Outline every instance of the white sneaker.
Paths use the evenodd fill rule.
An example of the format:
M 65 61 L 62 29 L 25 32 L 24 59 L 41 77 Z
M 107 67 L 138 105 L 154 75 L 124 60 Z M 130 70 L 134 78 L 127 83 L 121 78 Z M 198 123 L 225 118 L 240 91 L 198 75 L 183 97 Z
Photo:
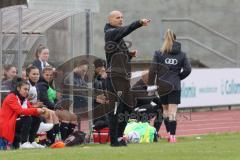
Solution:
M 32 142 L 31 145 L 35 148 L 40 148 L 38 149 L 42 148 L 44 148 L 46 147 L 35 142 Z
M 20 145 L 20 149 L 30 149 L 35 148 L 28 142 L 26 142 Z
M 44 132 L 46 132 L 52 129 L 54 125 L 51 123 L 45 123 L 41 122 L 39 128 L 37 132 L 38 134 Z

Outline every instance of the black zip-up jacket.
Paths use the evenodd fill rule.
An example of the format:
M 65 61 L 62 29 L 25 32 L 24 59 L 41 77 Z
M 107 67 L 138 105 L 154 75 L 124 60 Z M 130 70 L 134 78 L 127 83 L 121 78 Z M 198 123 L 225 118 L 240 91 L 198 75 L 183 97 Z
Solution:
M 46 81 L 42 78 L 37 82 L 36 86 L 38 95 L 38 99 L 41 103 L 42 101 L 44 105 L 47 106 L 48 109 L 54 110 L 55 106 L 55 103 L 51 102 L 48 97 L 48 93 L 49 85 L 47 81 Z
M 94 126 L 94 129 L 101 129 L 105 127 L 108 127 L 109 122 L 108 119 L 108 115 L 107 113 L 103 114 L 102 115 L 97 112 L 99 112 L 99 108 L 97 108 L 101 106 L 101 104 L 96 101 L 96 99 L 93 100 L 93 105 L 94 109 L 93 112 L 94 118 L 93 122 Z M 100 77 L 102 76 L 98 75 L 95 75 L 95 78 L 93 84 L 94 89 L 96 89 L 95 93 L 98 94 L 102 92 L 103 95 L 104 93 L 105 92 L 107 88 L 106 87 L 106 80 Z M 96 112 L 98 113 L 95 113 Z M 97 117 L 98 116 L 100 117 Z
M 181 86 L 180 81 L 187 77 L 191 72 L 191 65 L 185 53 L 181 51 L 181 45 L 180 43 L 175 41 L 173 44 L 172 51 L 169 53 L 163 53 L 159 51 L 155 51 L 155 52 L 152 65 L 151 64 L 149 75 L 149 85 L 153 85 L 156 77 L 162 80 L 164 80 L 172 84 L 174 88 L 172 89 L 175 90 L 181 90 Z M 163 65 L 168 67 L 169 69 L 169 71 L 165 74 L 160 77 L 157 76 L 160 65 L 157 64 L 163 64 Z
M 105 49 L 107 64 L 107 71 L 110 72 L 113 77 L 115 74 L 119 76 L 123 76 L 127 78 L 130 78 L 131 72 L 131 68 L 130 61 L 132 57 L 129 53 L 128 47 L 123 38 L 128 35 L 133 31 L 142 26 L 141 22 L 140 21 L 136 21 L 127 26 L 119 27 L 114 27 L 112 26 L 108 23 L 106 24 L 104 29 L 105 35 Z
M 87 107 L 88 103 L 87 98 L 83 95 L 87 95 L 86 94 L 83 90 L 82 92 L 81 89 L 85 89 L 87 88 L 87 84 L 86 80 L 79 75 L 75 73 L 71 73 L 65 78 L 64 83 L 66 85 L 72 85 L 74 86 L 75 89 L 79 89 L 80 91 L 80 92 L 78 91 L 73 93 L 73 107 L 76 108 L 82 108 Z M 65 93 L 63 96 L 63 98 L 69 99 L 70 98 L 69 93 Z M 70 80 L 70 77 L 73 76 L 73 84 L 72 83 Z

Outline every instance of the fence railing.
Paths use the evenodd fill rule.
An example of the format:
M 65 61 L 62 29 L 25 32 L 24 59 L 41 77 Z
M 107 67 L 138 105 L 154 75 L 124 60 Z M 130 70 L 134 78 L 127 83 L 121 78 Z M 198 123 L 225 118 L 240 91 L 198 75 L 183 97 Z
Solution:
M 215 54 L 224 59 L 228 61 L 236 64 L 236 66 L 238 62 L 236 62 L 238 61 L 230 57 L 225 55 L 221 52 L 209 47 L 209 46 L 206 45 L 190 37 L 179 37 L 176 39 L 180 40 L 184 40 L 192 42 L 197 45 Z

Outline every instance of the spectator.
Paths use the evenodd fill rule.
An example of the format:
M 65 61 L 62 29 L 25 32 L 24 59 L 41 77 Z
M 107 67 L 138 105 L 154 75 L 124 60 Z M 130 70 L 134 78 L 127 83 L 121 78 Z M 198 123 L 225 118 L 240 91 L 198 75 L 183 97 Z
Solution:
M 94 61 L 95 71 L 93 86 L 95 90 L 96 97 L 93 102 L 94 112 L 93 114 L 94 120 L 93 119 L 94 129 L 101 129 L 105 127 L 108 127 L 108 117 L 104 107 L 101 105 L 105 105 L 107 102 L 105 94 L 106 90 L 106 80 L 107 76 L 105 64 L 105 61 L 101 59 L 98 59 Z
M 51 110 L 55 110 L 55 102 L 51 101 L 48 96 L 48 91 L 51 86 L 53 78 L 53 68 L 51 67 L 45 67 L 42 72 L 42 76 L 41 78 L 36 85 L 38 96 L 38 100 L 44 104 L 47 108 Z M 53 129 L 47 132 L 47 136 L 50 142 L 49 143 L 49 144 L 53 144 L 55 141 L 56 135 L 60 133 L 59 123 L 55 124 L 54 123 Z M 46 118 L 48 118 L 47 116 Z
M 50 65 L 48 61 L 49 57 L 49 49 L 46 47 L 40 44 L 37 49 L 35 54 L 36 60 L 33 61 L 32 65 L 36 66 L 40 71 L 41 74 L 42 72 L 45 67 L 51 66 L 53 65 Z
M 21 141 L 22 141 L 22 143 L 26 142 L 28 147 L 31 148 L 44 148 L 44 146 L 38 144 L 34 141 L 36 137 L 37 132 L 39 128 L 41 120 L 40 117 L 36 116 L 21 116 L 17 121 L 15 138 L 14 143 L 16 148 L 18 148 L 18 142 Z M 26 73 L 27 71 L 26 75 L 28 79 L 27 82 L 28 82 L 30 87 L 28 96 L 28 100 L 34 105 L 38 105 L 37 98 L 37 91 L 35 86 L 38 80 L 40 75 L 39 70 L 38 68 L 34 66 L 31 66 L 27 68 Z M 25 138 L 19 139 L 18 138 L 19 136 Z
M 17 117 L 23 115 L 32 115 L 37 116 L 41 114 L 45 113 L 45 110 L 40 108 L 33 108 L 29 101 L 26 99 L 28 95 L 29 89 L 29 84 L 25 81 L 17 81 L 16 86 L 12 92 L 7 96 L 3 102 L 2 108 L 0 110 L 0 138 L 4 141 L 12 144 L 14 139 L 15 130 Z M 22 137 L 22 141 L 21 148 L 30 148 L 28 147 L 28 143 L 23 143 L 27 141 L 27 137 Z M 23 124 L 21 125 L 25 125 L 27 124 Z M 25 132 L 24 129 L 23 132 Z M 35 106 L 38 107 L 40 106 Z
M 56 138 L 56 135 L 61 134 L 62 140 L 65 140 L 73 131 L 76 126 L 77 122 L 77 118 L 76 115 L 66 110 L 62 111 L 57 108 L 55 108 L 57 101 L 57 92 L 51 84 L 53 84 L 53 68 L 49 67 L 45 67 L 43 70 L 42 74 L 42 78 L 37 84 L 38 98 L 45 105 L 50 109 L 52 110 L 56 110 L 55 113 L 60 123 L 61 124 L 54 124 L 54 128 L 47 132 L 47 136 L 50 144 L 54 143 Z
M 3 77 L 2 82 L 9 80 L 11 80 L 17 76 L 17 69 L 14 65 L 8 64 L 9 65 L 4 65 L 4 79 Z
M 48 97 L 48 89 L 53 86 L 51 86 L 53 78 L 53 68 L 51 67 L 45 67 L 42 72 L 42 76 L 36 85 L 37 90 L 38 94 L 38 97 L 39 101 L 43 102 L 44 105 L 48 108 L 52 110 L 56 109 L 54 108 L 55 106 L 55 102 L 51 101 Z
M 75 113 L 77 112 L 84 111 L 88 105 L 88 102 L 86 96 L 84 96 L 85 94 L 84 89 L 88 88 L 87 87 L 87 83 L 86 79 L 87 79 L 86 75 L 88 71 L 88 62 L 84 60 L 79 63 L 76 64 L 73 70 L 73 72 L 68 75 L 67 76 L 64 80 L 64 85 L 68 86 L 69 85 L 73 86 L 75 89 L 79 89 L 76 93 L 74 90 L 73 96 L 73 100 L 74 100 L 73 104 L 73 108 Z M 66 95 L 63 97 L 68 98 L 69 98 L 69 95 Z M 73 78 L 73 81 L 71 81 L 71 78 Z
M 27 78 L 30 85 L 29 95 L 28 97 L 29 101 L 33 104 L 36 104 L 38 101 L 38 92 L 36 86 L 37 82 L 39 81 L 40 73 L 38 68 L 34 66 L 31 66 L 27 68 Z M 44 117 L 46 121 L 46 122 L 50 123 L 57 124 L 59 123 L 58 119 L 54 111 L 48 109 L 48 113 L 51 115 L 48 117 Z M 43 125 L 45 124 L 45 123 L 40 123 L 41 127 L 46 128 L 50 128 Z
M 14 88 L 12 81 L 17 75 L 17 69 L 14 65 L 8 64 L 10 65 L 5 65 L 4 68 L 4 76 L 2 80 L 2 86 L 1 90 L 2 90 L 6 91 L 1 94 L 1 98 L 2 102 L 9 92 L 10 91 L 14 89 L 13 86 Z

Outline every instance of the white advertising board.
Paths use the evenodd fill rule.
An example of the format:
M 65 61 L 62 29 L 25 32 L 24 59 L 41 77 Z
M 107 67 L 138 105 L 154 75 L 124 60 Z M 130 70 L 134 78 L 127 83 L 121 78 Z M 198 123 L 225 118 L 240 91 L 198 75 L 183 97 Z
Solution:
M 182 88 L 181 97 L 181 103 L 179 106 L 180 108 L 189 107 L 201 107 L 208 106 L 231 105 L 236 105 L 240 104 L 240 69 L 193 69 L 191 74 L 185 79 L 181 83 Z

